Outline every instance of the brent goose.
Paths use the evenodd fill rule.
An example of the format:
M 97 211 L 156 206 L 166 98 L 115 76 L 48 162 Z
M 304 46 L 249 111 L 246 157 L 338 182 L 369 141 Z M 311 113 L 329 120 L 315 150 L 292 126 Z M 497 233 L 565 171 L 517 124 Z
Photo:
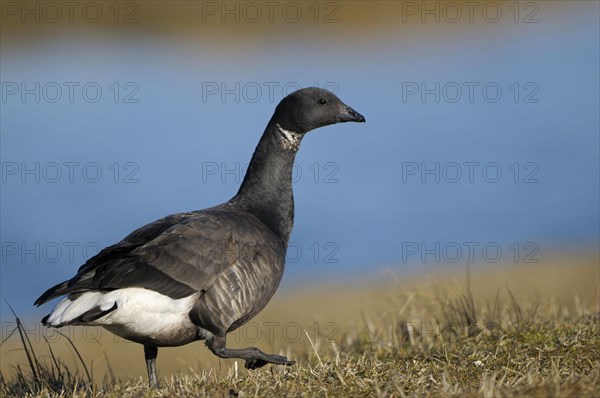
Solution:
M 104 249 L 81 266 L 74 277 L 49 289 L 34 302 L 38 306 L 57 297 L 66 295 L 42 321 L 44 325 L 54 327 L 69 325 L 100 325 L 119 336 L 143 344 L 150 386 L 157 387 L 158 381 L 155 363 L 159 347 L 183 345 L 198 340 L 205 340 L 207 347 L 220 358 L 243 358 L 247 369 L 256 369 L 268 363 L 290 365 L 295 363 L 283 356 L 267 354 L 256 348 L 232 349 L 226 347 L 226 334 L 241 326 L 263 309 L 275 292 L 283 274 L 285 257 L 294 217 L 292 182 L 292 166 L 304 133 L 323 126 L 345 122 L 365 122 L 365 118 L 327 90 L 311 87 L 292 92 L 279 103 L 258 144 L 238 193 L 226 203 L 207 209 L 171 215 L 137 229 L 118 243 Z

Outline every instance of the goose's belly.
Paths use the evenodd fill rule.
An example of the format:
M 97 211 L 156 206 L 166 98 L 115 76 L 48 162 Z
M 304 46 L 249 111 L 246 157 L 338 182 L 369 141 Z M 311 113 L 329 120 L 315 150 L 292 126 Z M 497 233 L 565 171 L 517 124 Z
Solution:
M 148 328 L 143 332 L 137 327 L 127 324 L 122 325 L 118 324 L 101 325 L 106 329 L 112 333 L 128 340 L 147 345 L 154 345 L 159 347 L 172 346 L 181 346 L 203 338 L 205 333 L 190 322 L 181 321 L 164 325 L 162 324 L 156 327 Z M 151 318 L 148 323 L 155 322 Z
M 283 273 L 284 263 L 275 259 L 270 259 L 257 255 L 251 266 L 235 263 L 224 272 L 220 274 L 211 287 L 200 299 L 197 306 L 192 312 L 192 316 L 197 318 L 196 323 L 213 334 L 220 335 L 230 332 L 245 324 L 264 308 L 276 291 Z

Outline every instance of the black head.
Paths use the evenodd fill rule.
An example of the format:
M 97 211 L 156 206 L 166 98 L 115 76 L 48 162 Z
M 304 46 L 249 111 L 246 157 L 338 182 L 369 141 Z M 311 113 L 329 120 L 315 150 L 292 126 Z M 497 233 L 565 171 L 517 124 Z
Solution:
M 285 97 L 279 104 L 276 109 L 272 121 L 278 123 L 282 128 L 300 135 L 317 128 L 337 123 L 350 122 L 365 122 L 365 118 L 360 114 L 344 103 L 333 93 L 324 89 L 313 87 L 309 87 L 294 92 Z

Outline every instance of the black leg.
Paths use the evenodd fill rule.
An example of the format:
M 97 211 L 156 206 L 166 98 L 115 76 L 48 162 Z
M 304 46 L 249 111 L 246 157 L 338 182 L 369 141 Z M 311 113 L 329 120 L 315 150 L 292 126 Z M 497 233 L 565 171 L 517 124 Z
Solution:
M 158 351 L 158 347 L 152 346 L 144 345 L 144 351 L 150 387 L 154 388 L 158 388 L 159 386 L 156 368 L 156 360 Z
M 214 336 L 207 339 L 206 343 L 209 349 L 216 355 L 222 358 L 238 358 L 246 360 L 245 367 L 248 369 L 254 369 L 259 368 L 269 363 L 284 365 L 293 365 L 296 361 L 290 361 L 284 356 L 267 354 L 254 347 L 239 349 L 234 349 L 226 348 L 225 345 L 226 340 L 225 336 Z

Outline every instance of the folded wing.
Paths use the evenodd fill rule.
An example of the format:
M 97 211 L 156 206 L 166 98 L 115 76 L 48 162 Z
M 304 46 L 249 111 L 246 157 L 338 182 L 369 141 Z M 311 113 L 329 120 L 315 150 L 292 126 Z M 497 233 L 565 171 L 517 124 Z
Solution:
M 234 264 L 241 261 L 250 265 L 256 252 L 276 251 L 281 252 L 283 246 L 273 233 L 254 217 L 248 213 L 223 207 L 217 207 L 201 211 L 176 214 L 163 218 L 138 229 L 116 244 L 106 248 L 83 264 L 74 277 L 49 289 L 36 300 L 35 305 L 40 305 L 54 298 L 67 294 L 89 291 L 108 291 L 131 287 L 139 287 L 149 289 L 175 299 L 179 299 L 210 288 L 215 279 Z

